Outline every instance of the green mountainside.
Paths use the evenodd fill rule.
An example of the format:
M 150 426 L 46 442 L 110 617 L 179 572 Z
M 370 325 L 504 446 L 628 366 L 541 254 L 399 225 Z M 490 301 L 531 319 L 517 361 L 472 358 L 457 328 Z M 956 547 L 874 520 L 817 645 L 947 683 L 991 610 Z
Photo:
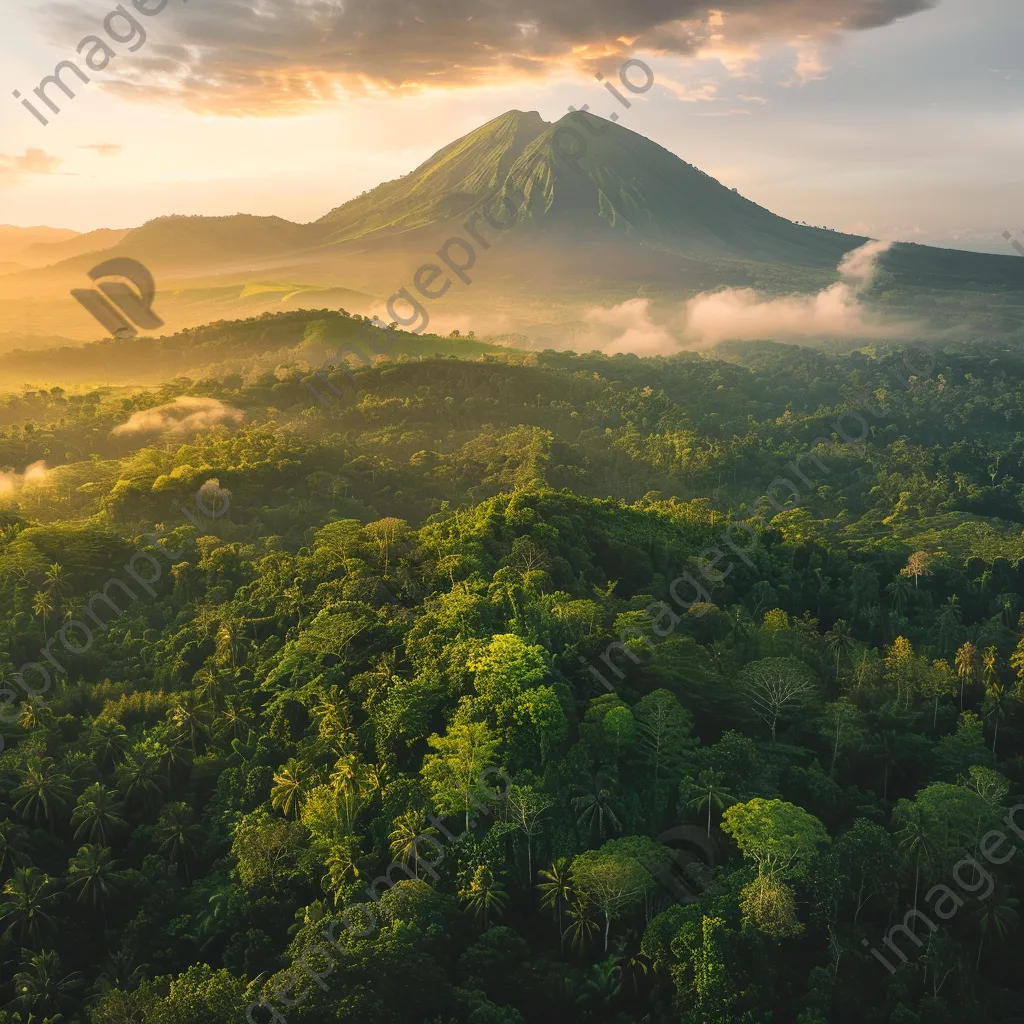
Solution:
M 480 222 L 491 239 L 484 278 L 491 287 L 450 293 L 443 314 L 485 330 L 477 303 L 500 330 L 537 331 L 554 341 L 558 323 L 584 319 L 588 309 L 655 292 L 675 302 L 721 287 L 748 287 L 765 294 L 813 293 L 834 282 L 840 259 L 867 239 L 795 223 L 768 211 L 642 135 L 592 115 L 575 111 L 552 125 L 535 112 L 513 110 L 452 142 L 409 174 L 371 190 L 308 224 L 252 215 L 160 217 L 129 232 L 107 249 L 95 250 L 99 231 L 51 248 L 72 257 L 24 271 L 16 258 L 0 278 L 0 330 L 26 339 L 55 334 L 85 340 L 97 336 L 92 319 L 67 297 L 94 265 L 115 256 L 143 261 L 157 278 L 159 307 L 169 333 L 215 320 L 298 308 L 347 305 L 372 314 L 447 237 L 469 234 L 466 219 L 485 210 L 504 221 L 515 216 L 516 230 L 499 233 Z M 883 256 L 872 299 L 889 313 L 915 318 L 941 316 L 946 326 L 1017 333 L 1024 281 L 1024 263 L 1017 256 L 981 254 L 899 243 Z
M 799 225 L 771 213 L 650 140 L 619 125 L 581 112 L 567 115 L 537 138 L 512 168 L 501 196 L 512 204 L 524 193 L 527 201 L 519 219 L 545 230 L 590 231 L 611 228 L 639 240 L 657 242 L 678 251 L 703 256 L 729 256 L 799 265 L 835 266 L 843 254 L 868 239 Z
M 325 240 L 336 241 L 417 227 L 463 215 L 500 190 L 513 166 L 530 144 L 543 135 L 549 126 L 536 112 L 525 113 L 515 110 L 498 117 L 442 149 L 414 171 L 396 181 L 388 182 L 337 208 L 315 223 L 324 232 Z

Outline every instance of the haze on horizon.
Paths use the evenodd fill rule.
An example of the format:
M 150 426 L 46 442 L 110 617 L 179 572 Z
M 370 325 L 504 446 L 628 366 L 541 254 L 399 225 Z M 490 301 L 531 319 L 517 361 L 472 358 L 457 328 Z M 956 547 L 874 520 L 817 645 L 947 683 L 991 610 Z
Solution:
M 459 0 L 447 20 L 410 1 L 391 6 L 385 18 L 380 5 L 319 3 L 301 6 L 281 0 L 228 9 L 172 0 L 156 16 L 139 18 L 148 38 L 132 53 L 117 45 L 117 57 L 43 128 L 11 97 L 5 109 L 0 177 L 0 223 L 74 228 L 131 227 L 160 215 L 255 213 L 306 222 L 385 180 L 402 176 L 450 141 L 509 109 L 537 110 L 550 122 L 585 102 L 602 115 L 611 99 L 592 77 L 599 70 L 611 75 L 629 55 L 640 55 L 655 68 L 657 86 L 636 101 L 622 122 L 782 216 L 877 237 L 1006 253 L 1002 230 L 1019 230 L 1016 204 L 1024 161 L 1019 40 L 1024 11 L 1002 0 L 822 0 L 728 0 L 715 9 L 679 0 L 672 21 L 662 21 L 664 6 L 647 0 L 625 9 L 596 0 L 577 0 L 554 15 L 538 4 L 500 15 L 470 0 Z M 7 87 L 27 95 L 58 61 L 74 57 L 77 40 L 100 29 L 111 0 L 36 5 L 16 0 L 4 44 Z

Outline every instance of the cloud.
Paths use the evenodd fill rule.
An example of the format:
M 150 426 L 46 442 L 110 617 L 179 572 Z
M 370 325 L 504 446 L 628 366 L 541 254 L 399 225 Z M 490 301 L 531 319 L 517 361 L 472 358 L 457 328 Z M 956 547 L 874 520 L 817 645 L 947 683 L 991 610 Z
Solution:
M 591 310 L 585 317 L 588 329 L 577 349 L 598 349 L 606 353 L 631 352 L 641 356 L 670 354 L 685 348 L 704 348 L 725 340 L 793 340 L 823 338 L 897 338 L 921 331 L 921 325 L 907 321 L 884 320 L 866 307 L 862 296 L 878 274 L 877 260 L 893 243 L 873 240 L 845 255 L 838 268 L 841 280 L 816 294 L 794 294 L 773 298 L 762 296 L 752 289 L 729 289 L 699 295 L 656 321 L 648 299 L 635 298 L 612 308 Z
M 46 478 L 48 471 L 44 460 L 30 464 L 22 474 L 12 471 L 0 471 L 0 494 L 10 494 L 33 484 L 42 482 Z
M 669 325 L 658 325 L 652 321 L 649 300 L 645 298 L 636 298 L 609 309 L 597 308 L 588 312 L 584 319 L 588 326 L 582 345 L 583 350 L 597 349 L 608 354 L 633 353 L 640 356 L 665 355 L 679 350 L 680 344 Z
M 177 436 L 197 433 L 211 428 L 219 424 L 236 425 L 244 419 L 244 413 L 215 399 L 181 396 L 172 402 L 134 413 L 127 422 L 116 427 L 112 432 L 113 436 L 165 433 Z
M 705 82 L 697 86 L 693 86 L 678 82 L 663 75 L 657 77 L 657 83 L 671 92 L 682 102 L 706 102 L 716 99 L 718 88 L 717 83 Z
M 884 321 L 865 306 L 862 296 L 878 272 L 877 258 L 891 247 L 891 242 L 872 241 L 847 254 L 839 265 L 840 281 L 814 295 L 794 294 L 777 298 L 765 298 L 752 289 L 731 289 L 699 295 L 687 303 L 684 316 L 685 334 L 688 341 L 697 346 L 707 346 L 726 340 L 792 339 L 833 337 L 850 338 L 898 337 L 920 328 L 918 324 Z
M 711 12 L 706 0 L 562 0 L 558 3 L 535 0 L 512 4 L 487 0 L 329 0 L 247 0 L 243 3 L 217 2 L 170 9 L 153 28 L 148 49 L 111 73 L 110 88 L 173 98 L 196 110 L 233 114 L 278 114 L 348 94 L 399 93 L 433 87 L 469 87 L 563 71 L 567 65 L 588 71 L 611 68 L 633 53 L 718 57 L 742 65 L 756 55 L 757 44 L 767 41 L 827 41 L 844 32 L 875 28 L 935 6 L 938 0 L 719 0 Z M 50 33 L 65 37 L 95 32 L 94 19 L 66 2 L 42 4 Z
M 37 148 L 28 148 L 22 156 L 10 156 L 0 153 L 0 184 L 11 184 L 16 183 L 31 175 L 47 175 L 55 173 L 57 167 L 63 162 L 60 158 L 47 154 L 44 150 Z
M 119 155 L 123 148 L 120 144 L 104 143 L 92 144 L 78 147 L 82 149 L 92 150 L 102 157 L 111 157 Z

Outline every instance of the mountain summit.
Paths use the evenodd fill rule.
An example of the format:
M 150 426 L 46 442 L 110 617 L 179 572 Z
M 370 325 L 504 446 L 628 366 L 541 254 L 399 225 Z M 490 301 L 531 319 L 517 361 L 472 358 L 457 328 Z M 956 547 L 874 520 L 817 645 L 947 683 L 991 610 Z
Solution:
M 596 306 L 646 293 L 684 299 L 725 285 L 775 294 L 818 291 L 834 283 L 842 256 L 866 242 L 866 238 L 797 224 L 754 203 L 656 143 L 624 127 L 588 113 L 573 112 L 550 124 L 535 111 L 511 110 L 447 145 L 411 172 L 344 203 L 312 223 L 296 224 L 274 216 L 162 217 L 126 233 L 101 231 L 54 247 L 45 264 L 0 264 L 0 330 L 34 328 L 27 333 L 95 337 L 94 323 L 62 300 L 85 281 L 91 267 L 118 256 L 141 260 L 155 276 L 162 292 L 161 314 L 172 329 L 274 309 L 344 307 L 374 311 L 451 237 L 467 235 L 466 219 L 485 208 L 505 222 L 513 216 L 516 230 L 492 231 L 472 290 L 452 289 L 445 298 L 446 313 L 473 327 L 543 324 L 573 308 L 577 319 Z M 987 308 L 990 295 L 1024 293 L 1024 263 L 1019 257 L 970 253 L 899 243 L 880 257 L 885 292 L 896 297 L 918 292 L 933 309 L 935 295 L 956 292 Z M 3 312 L 17 308 L 17 321 Z
M 519 226 L 582 238 L 615 232 L 638 242 L 653 242 L 693 256 L 714 257 L 731 256 L 762 261 L 834 267 L 843 253 L 863 243 L 863 238 L 797 225 L 762 208 L 647 138 L 608 120 L 583 112 L 570 113 L 552 125 L 535 112 L 512 110 L 448 145 L 405 177 L 381 185 L 330 212 L 315 224 L 327 242 L 375 238 L 464 217 L 496 197 L 519 210 Z

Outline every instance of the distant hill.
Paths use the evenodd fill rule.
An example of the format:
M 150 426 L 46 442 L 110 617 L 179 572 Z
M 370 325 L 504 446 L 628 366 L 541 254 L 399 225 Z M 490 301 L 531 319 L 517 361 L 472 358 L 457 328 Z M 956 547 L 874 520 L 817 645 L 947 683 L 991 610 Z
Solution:
M 26 228 L 12 225 L 0 225 L 0 263 L 24 263 L 17 257 L 34 245 L 64 242 L 77 237 L 79 233 L 72 230 L 39 226 Z
M 115 246 L 129 234 L 129 229 L 98 229 L 82 234 L 77 234 L 70 238 L 54 241 L 33 243 L 18 253 L 17 261 L 27 267 L 44 267 L 85 254 L 100 253 Z
M 96 324 L 68 297 L 98 260 L 124 255 L 145 262 L 158 280 L 158 310 L 171 331 L 228 316 L 281 311 L 310 303 L 344 302 L 366 313 L 382 313 L 381 304 L 452 234 L 465 234 L 464 219 L 487 206 L 504 219 L 503 201 L 516 211 L 516 231 L 487 229 L 486 270 L 475 272 L 473 289 L 453 288 L 437 313 L 453 325 L 500 332 L 542 323 L 557 333 L 560 323 L 583 318 L 589 309 L 641 295 L 659 295 L 672 302 L 721 286 L 750 287 L 773 294 L 817 291 L 834 282 L 842 255 L 866 242 L 864 237 L 796 224 L 756 204 L 654 142 L 618 124 L 588 114 L 572 113 L 552 125 L 535 112 L 512 110 L 452 142 L 408 174 L 341 205 L 309 225 L 251 215 L 161 217 L 128 232 L 69 232 L 0 228 L 0 329 L 28 335 L 64 334 L 79 340 L 96 336 Z M 883 258 L 877 293 L 902 311 L 942 292 L 948 304 L 987 317 L 986 296 L 1004 294 L 992 316 L 1012 323 L 1024 292 L 1024 262 L 1018 257 L 963 252 L 898 243 Z

